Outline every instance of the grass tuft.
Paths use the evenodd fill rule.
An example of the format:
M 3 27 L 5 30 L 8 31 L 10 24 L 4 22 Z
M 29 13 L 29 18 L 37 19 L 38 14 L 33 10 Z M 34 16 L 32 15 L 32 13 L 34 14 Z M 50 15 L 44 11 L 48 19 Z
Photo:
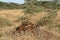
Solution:
M 5 18 L 0 16 L 0 27 L 7 26 L 11 26 L 12 25 L 9 20 Z

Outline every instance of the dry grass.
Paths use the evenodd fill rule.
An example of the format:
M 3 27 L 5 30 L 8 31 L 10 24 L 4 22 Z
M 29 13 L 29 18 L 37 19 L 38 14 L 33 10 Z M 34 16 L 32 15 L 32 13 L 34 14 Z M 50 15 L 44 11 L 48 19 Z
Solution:
M 58 32 L 59 31 L 55 29 L 49 30 L 48 29 L 46 25 L 43 26 L 45 27 L 40 27 L 38 31 L 38 35 L 37 32 L 33 33 L 31 33 L 27 31 L 26 31 L 25 35 L 22 31 L 20 34 L 16 32 L 15 31 L 15 29 L 21 22 L 21 21 L 17 23 L 17 22 L 14 21 L 20 16 L 23 16 L 24 15 L 23 11 L 19 9 L 20 10 L 2 10 L 0 11 L 0 15 L 10 20 L 11 22 L 12 24 L 13 22 L 12 26 L 7 26 L 0 28 L 0 40 L 60 40 L 60 35 L 59 37 L 60 33 L 56 33 Z M 39 14 L 34 15 L 36 16 L 32 16 L 30 21 L 35 22 L 38 20 L 40 19 L 38 18 L 41 18 L 45 16 L 46 15 L 45 12 L 42 12 Z M 60 19 L 60 14 L 59 10 L 57 13 L 59 14 L 58 17 L 57 15 L 55 19 L 58 20 L 60 20 L 59 17 Z M 14 31 L 15 33 L 14 35 Z M 59 22 L 60 21 L 58 21 L 58 22 Z M 55 36 L 55 34 L 56 34 L 56 35 Z M 56 31 L 57 31 L 57 32 L 56 32 Z

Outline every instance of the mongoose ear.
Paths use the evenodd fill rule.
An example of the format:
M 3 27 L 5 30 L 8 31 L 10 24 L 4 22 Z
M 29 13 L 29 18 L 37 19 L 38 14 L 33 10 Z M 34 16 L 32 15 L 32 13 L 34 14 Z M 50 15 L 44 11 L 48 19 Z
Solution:
M 19 30 L 19 27 L 17 27 L 16 30 Z

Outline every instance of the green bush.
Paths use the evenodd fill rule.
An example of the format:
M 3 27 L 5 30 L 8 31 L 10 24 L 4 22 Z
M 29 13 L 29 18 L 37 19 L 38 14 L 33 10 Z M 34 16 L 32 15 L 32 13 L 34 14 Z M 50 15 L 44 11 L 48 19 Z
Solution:
M 7 26 L 11 26 L 12 25 L 9 20 L 5 18 L 0 16 L 0 27 Z
M 60 4 L 57 4 L 56 8 L 59 10 L 60 10 Z
M 33 15 L 34 14 L 42 11 L 42 7 L 40 6 L 38 6 L 34 4 L 29 4 L 31 5 L 26 5 L 27 7 L 25 10 L 25 14 L 32 14 Z

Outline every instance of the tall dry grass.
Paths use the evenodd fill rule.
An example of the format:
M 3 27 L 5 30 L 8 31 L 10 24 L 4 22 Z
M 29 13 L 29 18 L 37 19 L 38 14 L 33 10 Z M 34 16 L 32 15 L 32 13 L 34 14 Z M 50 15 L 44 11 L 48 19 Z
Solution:
M 0 40 L 60 40 L 60 37 L 58 35 L 60 35 L 58 34 L 57 36 L 56 32 L 53 33 L 52 29 L 51 31 L 47 29 L 48 26 L 47 25 L 41 26 L 39 27 L 39 30 L 34 33 L 31 33 L 32 32 L 26 31 L 25 34 L 22 32 L 20 34 L 18 32 L 17 33 L 15 29 L 16 29 L 16 27 L 18 27 L 20 25 L 21 21 L 17 23 L 17 22 L 13 21 L 16 20 L 19 17 L 23 15 L 25 15 L 23 13 L 20 13 L 20 10 L 17 11 L 17 10 L 14 10 L 12 11 L 10 10 L 9 12 L 6 12 L 7 14 L 5 14 L 5 11 L 8 11 L 8 10 L 5 10 L 5 11 L 2 10 L 3 12 L 0 13 L 1 17 L 2 15 L 5 15 L 5 16 L 2 16 L 7 18 L 6 21 L 3 22 L 3 23 L 6 22 L 8 19 L 11 19 L 11 23 L 14 23 L 14 24 L 12 24 L 12 26 L 4 26 L 4 27 L 0 28 Z M 44 17 L 47 15 L 45 14 L 46 12 L 41 12 L 40 14 L 37 14 L 34 16 L 31 17 L 31 20 L 33 22 L 33 21 L 37 21 L 41 17 L 42 19 Z M 7 17 L 6 15 L 9 13 L 11 13 L 10 16 Z M 15 14 L 11 14 L 15 12 L 17 12 Z M 3 14 L 1 14 L 1 13 L 3 13 Z M 58 18 L 57 20 L 59 20 Z M 14 16 L 14 15 L 16 15 Z M 60 22 L 58 21 L 58 22 Z M 57 31 L 59 31 L 57 30 Z M 3 12 L 4 12 L 4 13 Z M 58 15 L 57 15 L 58 16 Z M 3 19 L 2 20 L 3 20 Z M 55 31 L 55 30 L 54 30 Z M 15 32 L 15 33 L 14 32 Z M 37 33 L 38 33 L 38 34 Z

